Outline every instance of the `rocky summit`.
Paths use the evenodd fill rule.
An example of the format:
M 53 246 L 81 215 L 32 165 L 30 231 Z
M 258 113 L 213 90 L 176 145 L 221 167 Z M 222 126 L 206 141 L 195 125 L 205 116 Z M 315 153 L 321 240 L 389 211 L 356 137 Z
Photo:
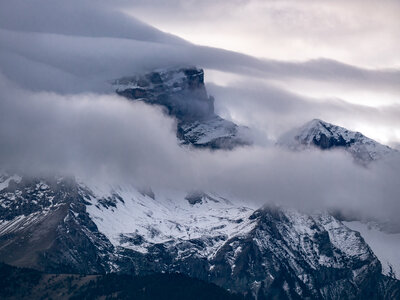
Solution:
M 391 148 L 367 137 L 359 132 L 355 132 L 339 126 L 328 123 L 319 119 L 314 119 L 300 127 L 290 131 L 282 136 L 279 140 L 278 144 L 294 150 L 300 150 L 305 148 L 314 147 L 318 148 L 322 150 L 341 149 L 351 154 L 356 161 L 364 164 L 372 161 L 381 159 L 389 155 L 396 153 L 398 154 L 398 151 Z
M 399 265 L 395 257 L 382 254 L 376 242 L 370 238 L 368 244 L 359 232 L 350 228 L 363 228 L 363 224 L 344 223 L 337 214 L 321 211 L 311 213 L 274 205 L 259 207 L 252 205 L 245 199 L 228 198 L 208 191 L 158 190 L 151 187 L 138 187 L 133 183 L 108 184 L 59 175 L 28 176 L 17 172 L 0 171 L 0 259 L 6 264 L 38 270 L 42 273 L 14 269 L 5 265 L 1 267 L 11 274 L 27 274 L 41 284 L 35 291 L 41 298 L 48 285 L 55 291 L 74 295 L 110 295 L 117 292 L 115 285 L 107 283 L 109 277 L 115 282 L 124 281 L 119 293 L 139 295 L 148 284 L 137 276 L 179 273 L 194 279 L 190 284 L 206 286 L 215 293 L 240 299 L 372 299 L 400 299 Z M 249 144 L 242 133 L 243 128 L 217 115 L 214 110 L 214 99 L 208 96 L 205 88 L 203 70 L 194 67 L 157 70 L 149 73 L 118 79 L 113 83 L 117 93 L 129 99 L 163 107 L 166 113 L 177 120 L 177 135 L 182 145 L 223 150 Z M 368 162 L 381 159 L 395 151 L 356 132 L 318 120 L 313 120 L 302 127 L 286 134 L 278 144 L 296 150 L 313 147 L 324 150 L 341 149 L 350 152 L 357 161 Z M 160 275 L 163 281 L 186 285 L 186 277 Z M 72 282 L 79 287 L 75 292 L 64 288 Z M 32 282 L 22 275 L 22 286 L 29 286 Z M 133 284 L 141 288 L 130 289 Z
M 252 144 L 246 134 L 247 128 L 239 126 L 228 120 L 222 118 L 215 113 L 214 108 L 214 97 L 208 96 L 204 82 L 204 71 L 195 67 L 183 67 L 181 68 L 159 69 L 148 73 L 122 78 L 114 81 L 113 83 L 116 93 L 131 100 L 142 101 L 149 104 L 158 105 L 164 108 L 167 114 L 177 119 L 177 136 L 181 143 L 191 145 L 195 147 L 204 147 L 214 149 L 232 149 L 238 146 Z

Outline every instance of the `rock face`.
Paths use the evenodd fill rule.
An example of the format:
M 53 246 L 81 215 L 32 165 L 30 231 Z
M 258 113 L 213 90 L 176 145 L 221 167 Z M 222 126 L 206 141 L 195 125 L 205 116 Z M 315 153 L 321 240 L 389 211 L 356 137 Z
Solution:
M 26 266 L 49 272 L 68 272 L 89 273 L 110 271 L 108 263 L 109 258 L 102 257 L 103 253 L 110 253 L 113 247 L 111 243 L 97 230 L 95 225 L 86 212 L 85 200 L 79 190 L 75 180 L 70 178 L 22 178 L 17 176 L 9 177 L 3 173 L 1 180 L 8 181 L 8 185 L 0 191 L 0 256 L 2 261 L 18 266 Z
M 138 100 L 143 101 L 149 104 L 159 105 L 165 108 L 167 114 L 176 118 L 178 122 L 177 131 L 177 136 L 182 143 L 192 145 L 196 147 L 205 147 L 213 149 L 231 149 L 237 146 L 251 144 L 250 140 L 245 135 L 246 128 L 242 128 L 235 124 L 216 115 L 214 111 L 214 98 L 208 96 L 204 83 L 204 70 L 193 67 L 186 67 L 184 68 L 161 69 L 145 74 L 122 78 L 115 81 L 113 84 L 118 94 L 132 100 Z
M 335 149 L 342 149 L 350 153 L 358 163 L 366 163 L 380 159 L 390 154 L 397 153 L 397 151 L 366 137 L 362 134 L 358 132 L 354 132 L 342 127 L 331 124 L 318 119 L 314 119 L 297 129 L 293 130 L 282 136 L 278 142 L 278 144 L 297 150 L 312 146 L 324 150 Z
M 3 184 L 0 193 L 1 218 L 0 225 L 0 257 L 4 262 L 19 266 L 32 267 L 46 272 L 69 273 L 99 273 L 116 272 L 140 275 L 156 272 L 178 272 L 214 283 L 232 291 L 243 293 L 258 299 L 395 299 L 399 297 L 399 282 L 382 274 L 381 264 L 359 233 L 351 230 L 327 213 L 306 214 L 294 210 L 276 207 L 252 208 L 237 200 L 230 201 L 219 196 L 196 191 L 191 193 L 163 192 L 144 193 L 131 186 L 107 187 L 88 186 L 71 178 L 42 178 L 32 179 L 4 174 L 1 179 Z
M 229 199 L 202 191 L 185 192 L 173 190 L 156 191 L 149 187 L 140 188 L 122 183 L 117 186 L 97 186 L 74 178 L 58 176 L 38 177 L 19 176 L 2 172 L 0 176 L 0 260 L 11 265 L 34 268 L 49 273 L 105 274 L 113 272 L 138 275 L 178 272 L 213 283 L 226 289 L 243 294 L 250 299 L 400 299 L 399 281 L 383 274 L 381 263 L 358 232 L 350 229 L 331 214 L 323 212 L 305 213 L 282 207 L 250 207 L 245 200 Z M 249 143 L 241 134 L 242 128 L 214 113 L 214 99 L 208 96 L 204 84 L 204 71 L 196 68 L 166 69 L 114 81 L 117 93 L 130 99 L 164 107 L 167 114 L 176 118 L 178 123 L 177 136 L 183 144 L 214 149 L 229 149 Z M 357 160 L 369 162 L 394 151 L 359 134 L 319 120 L 314 120 L 285 137 L 282 144 L 294 149 L 313 146 L 325 149 L 340 148 L 350 152 Z

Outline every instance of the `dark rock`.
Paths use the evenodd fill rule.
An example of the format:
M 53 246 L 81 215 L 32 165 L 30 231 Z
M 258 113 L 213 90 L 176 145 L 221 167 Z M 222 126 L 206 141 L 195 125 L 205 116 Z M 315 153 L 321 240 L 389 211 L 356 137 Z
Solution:
M 198 147 L 216 149 L 232 149 L 236 147 L 250 144 L 250 141 L 246 138 L 239 136 L 239 127 L 235 124 L 229 121 L 223 119 L 216 115 L 214 111 L 214 98 L 207 95 L 207 93 L 204 83 L 204 70 L 193 67 L 183 68 L 156 71 L 146 74 L 123 78 L 115 81 L 116 92 L 120 95 L 132 100 L 139 100 L 149 104 L 162 106 L 167 114 L 176 118 L 178 122 L 177 131 L 177 136 L 183 143 Z M 221 132 L 221 136 L 215 136 L 211 133 L 216 131 Z
M 184 198 L 192 205 L 199 204 L 201 204 L 203 200 L 203 197 L 206 197 L 206 194 L 200 191 L 194 191 L 190 193 Z
M 158 244 L 150 244 L 143 235 L 133 233 L 120 235 L 120 242 L 146 248 L 143 253 L 119 246 L 115 248 L 99 230 L 86 211 L 86 206 L 94 196 L 90 190 L 75 182 L 73 178 L 66 179 L 24 178 L 0 193 L 3 212 L 16 224 L 0 235 L 0 259 L 8 263 L 54 273 L 105 273 L 116 271 L 129 274 L 142 275 L 158 272 L 178 272 L 216 284 L 226 289 L 253 297 L 271 299 L 397 299 L 399 292 L 398 281 L 383 275 L 380 263 L 358 233 L 351 231 L 330 215 L 309 216 L 277 207 L 265 207 L 254 212 L 246 222 L 254 222 L 251 230 L 229 238 L 225 235 L 199 237 L 185 240 L 175 239 Z M 206 201 L 219 201 L 201 192 L 195 192 L 187 200 L 194 205 L 201 205 Z M 125 201 L 116 192 L 107 200 L 117 205 Z M 205 250 L 214 245 L 219 245 L 212 255 L 203 255 Z M 351 247 L 359 249 L 359 253 L 344 253 Z M 28 205 L 27 200 L 16 195 L 25 195 L 36 205 Z M 154 228 L 147 228 L 155 236 L 161 234 Z M 115 209 L 114 205 L 103 205 L 101 209 Z M 346 244 L 335 244 L 330 235 Z M 26 207 L 20 210 L 14 209 L 19 205 Z M 18 223 L 16 216 L 24 223 Z

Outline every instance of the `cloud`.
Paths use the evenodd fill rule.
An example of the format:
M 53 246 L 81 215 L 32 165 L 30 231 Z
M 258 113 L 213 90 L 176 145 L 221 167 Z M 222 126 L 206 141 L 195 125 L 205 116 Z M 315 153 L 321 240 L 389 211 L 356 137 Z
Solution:
M 184 40 L 163 32 L 132 17 L 129 17 L 117 11 L 117 5 L 113 7 L 108 1 L 96 1 L 96 5 L 91 1 L 86 0 L 80 1 L 73 0 L 68 2 L 62 1 L 56 1 L 40 0 L 33 2 L 28 2 L 21 0 L 17 0 L 9 3 L 4 2 L 0 3 L 0 27 L 12 31 L 20 31 L 30 33 L 46 33 L 73 36 L 92 37 L 106 37 L 172 44 L 187 44 Z
M 136 0 L 127 2 L 125 10 L 147 22 L 199 44 L 204 44 L 245 53 L 261 57 L 266 57 L 282 60 L 304 60 L 323 57 L 361 66 L 378 67 L 390 67 L 399 64 L 399 44 L 396 38 L 399 34 L 398 1 L 386 1 L 378 4 L 374 0 L 338 1 L 323 0 L 319 1 L 306 0 L 300 1 L 293 0 L 277 1 L 272 0 L 204 1 L 149 1 Z M 168 18 L 173 14 L 174 18 Z
M 399 69 L 366 69 L 327 59 L 315 59 L 303 62 L 293 61 L 281 61 L 270 59 L 261 59 L 230 51 L 203 46 L 196 46 L 141 22 L 121 12 L 126 2 L 117 0 L 111 7 L 108 1 L 98 1 L 95 6 L 91 1 L 70 1 L 66 2 L 42 0 L 34 3 L 18 0 L 0 4 L 0 67 L 4 75 L 24 86 L 38 90 L 52 90 L 60 92 L 81 92 L 89 89 L 96 92 L 104 90 L 105 81 L 145 70 L 172 65 L 193 64 L 212 69 L 260 78 L 268 78 L 284 82 L 295 79 L 313 81 L 317 84 L 328 83 L 339 89 L 354 89 L 391 92 L 399 96 L 400 74 Z M 60 78 L 57 83 L 55 76 Z
M 0 151 L 0 165 L 6 168 L 17 169 L 27 174 L 57 172 L 82 175 L 102 172 L 125 177 L 129 175 L 140 177 L 136 172 L 149 166 L 166 165 L 172 160 L 168 158 L 178 148 L 175 138 L 175 128 L 174 121 L 164 116 L 159 108 L 149 106 L 142 103 L 132 103 L 116 95 L 105 95 L 85 93 L 66 96 L 53 93 L 43 92 L 34 93 L 16 88 L 10 88 L 10 83 L 1 78 L 2 99 L 0 106 L 1 124 L 0 135 L 3 142 Z M 125 172 L 128 168 L 129 174 Z
M 113 2 L 113 6 L 107 1 L 54 1 L 41 0 L 36 2 L 17 1 L 0 3 L 0 164 L 3 168 L 16 169 L 32 174 L 57 172 L 73 174 L 83 178 L 92 178 L 150 186 L 160 189 L 190 190 L 195 188 L 231 196 L 259 205 L 272 202 L 304 208 L 339 207 L 345 209 L 358 209 L 366 214 L 381 213 L 381 217 L 392 218 L 399 210 L 397 198 L 400 192 L 396 179 L 400 173 L 398 161 L 377 163 L 367 169 L 356 167 L 349 156 L 341 152 L 313 152 L 295 153 L 274 147 L 267 143 L 226 152 L 195 151 L 178 146 L 175 134 L 175 121 L 161 113 L 160 109 L 140 103 L 133 103 L 114 94 L 109 82 L 113 79 L 154 68 L 185 64 L 195 65 L 220 72 L 221 76 L 235 76 L 240 79 L 229 82 L 225 87 L 209 84 L 211 94 L 215 95 L 217 110 L 235 121 L 260 129 L 260 135 L 275 137 L 287 129 L 316 117 L 342 125 L 372 124 L 386 131 L 398 127 L 398 105 L 371 107 L 353 104 L 333 97 L 318 99 L 292 92 L 284 86 L 294 80 L 310 81 L 317 85 L 328 84 L 334 87 L 375 92 L 387 91 L 395 96 L 400 94 L 400 71 L 396 69 L 368 69 L 326 59 L 317 59 L 303 62 L 256 58 L 248 55 L 210 47 L 194 45 L 126 16 L 122 11 L 130 4 L 124 1 Z M 180 2 L 176 5 L 192 7 L 193 3 Z M 397 133 L 391 140 L 398 141 Z
M 179 146 L 176 139 L 174 120 L 164 115 L 160 109 L 140 103 L 134 103 L 115 95 L 105 95 L 89 93 L 69 95 L 22 90 L 1 77 L 0 84 L 3 98 L 0 104 L 0 138 L 2 145 L 0 152 L 0 164 L 3 168 L 20 171 L 26 174 L 74 174 L 80 178 L 113 184 L 133 184 L 137 186 L 151 186 L 157 191 L 171 189 L 188 191 L 195 189 L 210 191 L 235 199 L 241 199 L 253 207 L 269 203 L 292 206 L 308 210 L 331 208 L 358 210 L 362 215 L 394 219 L 394 212 L 399 211 L 397 196 L 400 191 L 396 179 L 400 171 L 398 161 L 390 162 L 383 161 L 368 168 L 357 167 L 350 156 L 340 151 L 327 152 L 313 151 L 296 153 L 272 146 L 257 146 L 240 148 L 231 152 L 220 151 L 216 152 L 193 150 Z M 380 206 L 379 215 L 375 212 Z
M 288 91 L 267 81 L 254 81 L 242 78 L 223 86 L 208 84 L 208 90 L 216 97 L 216 110 L 226 117 L 251 128 L 256 128 L 272 139 L 275 139 L 288 130 L 300 126 L 314 118 L 318 118 L 347 128 L 354 131 L 359 131 L 370 137 L 374 138 L 383 143 L 400 141 L 400 105 L 394 104 L 378 107 L 354 104 L 338 98 L 318 98 L 310 97 Z

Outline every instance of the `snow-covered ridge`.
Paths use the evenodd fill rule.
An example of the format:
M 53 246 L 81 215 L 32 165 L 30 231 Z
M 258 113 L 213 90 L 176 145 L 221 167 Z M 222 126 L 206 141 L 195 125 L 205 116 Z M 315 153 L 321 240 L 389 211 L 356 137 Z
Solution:
M 327 213 L 306 214 L 292 209 L 280 207 L 256 209 L 245 206 L 240 200 L 230 201 L 217 195 L 197 192 L 190 194 L 174 191 L 155 192 L 153 197 L 143 194 L 132 186 L 112 188 L 98 188 L 93 186 L 89 188 L 92 192 L 87 209 L 88 213 L 99 229 L 117 248 L 128 249 L 147 255 L 154 251 L 154 246 L 161 245 L 173 254 L 176 260 L 195 259 L 204 259 L 209 262 L 209 272 L 220 272 L 221 263 L 230 270 L 231 276 L 236 276 L 242 271 L 240 266 L 245 256 L 250 243 L 266 256 L 257 258 L 257 264 L 267 273 L 275 275 L 274 271 L 268 268 L 271 263 L 283 262 L 303 284 L 314 290 L 316 285 L 316 279 L 306 274 L 326 268 L 337 270 L 353 269 L 350 281 L 355 279 L 363 273 L 365 268 L 377 268 L 377 259 L 359 234 L 345 226 L 339 221 Z M 102 198 L 111 200 L 106 205 Z M 269 253 L 274 253 L 274 257 L 269 257 Z
M 328 123 L 318 119 L 315 119 L 298 128 L 290 131 L 282 136 L 278 141 L 278 145 L 285 146 L 293 150 L 301 150 L 310 147 L 317 147 L 323 150 L 338 148 L 336 149 L 343 149 L 350 153 L 358 162 L 367 162 L 380 159 L 397 151 L 379 143 L 365 136 L 359 132 L 355 132 L 339 126 Z
M 359 234 L 347 227 L 328 213 L 306 213 L 282 207 L 249 207 L 245 199 L 227 199 L 215 194 L 197 191 L 192 192 L 143 189 L 130 185 L 103 185 L 64 178 L 24 178 L 18 183 L 13 183 L 0 192 L 0 200 L 2 216 L 0 223 L 0 255 L 9 262 L 29 266 L 33 264 L 47 270 L 66 270 L 84 272 L 133 272 L 139 274 L 150 272 L 180 272 L 208 280 L 236 291 L 268 294 L 270 287 L 281 286 L 289 293 L 295 293 L 302 298 L 311 293 L 314 298 L 331 299 L 330 294 L 335 292 L 349 299 L 358 291 L 345 288 L 351 283 L 368 281 L 371 277 L 386 280 L 380 273 L 381 268 L 378 260 Z M 32 260 L 32 251 L 37 251 L 39 260 Z M 46 252 L 46 260 L 39 259 Z M 375 285 L 370 288 L 377 290 L 379 286 Z
M 242 205 L 236 205 L 217 195 L 205 194 L 200 195 L 198 201 L 188 201 L 188 194 L 176 191 L 172 192 L 155 193 L 154 199 L 140 192 L 132 186 L 120 186 L 116 188 L 108 189 L 96 187 L 91 188 L 92 194 L 89 201 L 92 205 L 87 206 L 87 211 L 101 232 L 105 234 L 114 245 L 134 250 L 139 252 L 146 253 L 148 248 L 155 244 L 166 243 L 175 243 L 187 240 L 207 238 L 207 239 L 216 239 L 198 255 L 210 256 L 228 239 L 234 235 L 244 234 L 253 228 L 252 222 L 249 217 L 255 209 Z M 110 199 L 113 194 L 118 196 L 111 205 L 104 205 L 102 199 Z

